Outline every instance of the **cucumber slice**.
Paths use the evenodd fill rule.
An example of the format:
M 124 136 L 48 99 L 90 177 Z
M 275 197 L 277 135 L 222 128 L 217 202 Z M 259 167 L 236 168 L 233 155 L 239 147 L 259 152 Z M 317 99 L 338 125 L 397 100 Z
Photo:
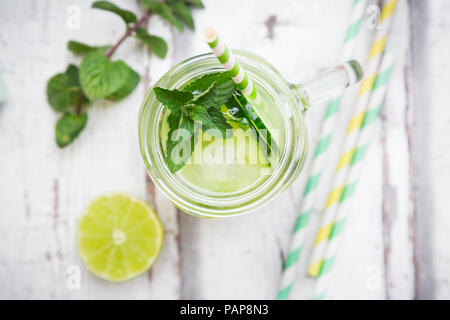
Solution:
M 225 105 L 228 109 L 229 113 L 227 113 L 229 117 L 231 117 L 230 121 L 236 121 L 248 126 L 252 132 L 255 136 L 257 141 L 261 142 L 261 146 L 268 156 L 270 156 L 272 152 L 278 152 L 278 147 L 270 132 L 262 120 L 259 116 L 255 111 L 252 104 L 237 90 L 233 95 L 233 96 Z

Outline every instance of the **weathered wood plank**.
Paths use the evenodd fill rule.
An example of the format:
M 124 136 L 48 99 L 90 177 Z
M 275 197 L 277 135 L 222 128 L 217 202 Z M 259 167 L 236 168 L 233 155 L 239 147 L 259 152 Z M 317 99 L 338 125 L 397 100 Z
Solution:
M 159 299 L 177 299 L 181 298 L 181 288 L 182 282 L 179 228 L 179 215 L 177 209 L 155 186 L 149 177 L 145 172 L 147 191 L 147 199 L 156 209 L 160 217 L 165 228 L 164 242 L 164 246 L 160 256 L 154 267 L 150 270 L 151 284 L 151 289 L 156 294 L 152 297 Z M 169 50 L 165 60 L 161 60 L 153 56 L 148 62 L 148 77 L 143 85 L 146 92 L 152 84 L 157 81 L 174 63 L 174 30 L 159 18 L 153 18 L 148 27 L 151 32 L 163 37 L 169 42 Z
M 450 295 L 450 253 L 448 249 L 450 229 L 450 221 L 448 213 L 449 203 L 448 196 L 450 192 L 450 172 L 448 147 L 450 143 L 448 132 L 448 126 L 450 122 L 450 111 L 447 104 L 450 99 L 450 92 L 448 88 L 450 69 L 449 57 L 450 53 L 450 46 L 447 40 L 450 27 L 448 16 L 450 12 L 450 5 L 448 1 L 421 1 L 411 0 L 413 40 L 412 44 L 413 78 L 414 120 L 414 131 L 411 138 L 414 152 L 415 169 L 414 174 L 416 190 L 416 209 L 417 213 L 416 230 L 418 281 L 418 298 L 425 298 L 448 299 Z
M 44 83 L 52 71 L 47 70 L 48 66 L 62 67 L 64 56 L 64 47 L 57 48 L 50 40 L 56 32 L 49 29 L 48 20 L 58 9 L 54 6 L 25 2 L 15 3 L 6 3 L 2 5 L 1 18 L 4 27 L 0 32 L 2 47 L 1 64 L 8 93 L 8 100 L 1 108 L 0 126 L 1 136 L 1 201 L 2 220 L 0 232 L 2 238 L 0 283 L 5 287 L 0 293 L 3 298 L 55 298 L 60 296 L 63 281 L 60 271 L 60 265 L 54 258 L 61 255 L 61 243 L 54 232 L 59 215 L 59 203 L 55 197 L 57 169 L 56 158 L 52 154 L 56 149 L 53 136 L 54 116 L 50 108 L 46 106 Z M 56 57 L 48 56 L 49 49 Z M 54 288 L 53 283 L 58 283 L 58 289 Z
M 3 54 L 1 61 L 9 91 L 9 100 L 2 108 L 1 125 L 2 153 L 2 191 L 7 189 L 7 196 L 2 198 L 2 210 L 7 216 L 7 223 L 1 223 L 2 249 L 0 283 L 6 283 L 7 290 L 0 293 L 1 297 L 42 298 L 134 298 L 139 299 L 162 298 L 178 298 L 180 290 L 179 261 L 175 240 L 177 229 L 174 209 L 157 194 L 156 202 L 167 233 L 166 249 L 153 269 L 154 276 L 145 275 L 123 284 L 111 284 L 93 277 L 81 263 L 75 246 L 76 224 L 84 208 L 91 199 L 106 192 L 125 192 L 146 199 L 145 171 L 139 154 L 137 130 L 137 114 L 145 91 L 142 83 L 135 93 L 120 103 L 98 102 L 90 107 L 87 127 L 74 144 L 62 150 L 58 149 L 54 142 L 54 123 L 56 116 L 46 102 L 45 83 L 51 75 L 64 69 L 68 61 L 79 61 L 64 49 L 67 39 L 79 39 L 96 45 L 115 42 L 125 30 L 119 18 L 109 13 L 89 8 L 92 1 L 87 0 L 76 4 L 81 14 L 80 29 L 67 28 L 67 9 L 72 3 L 67 1 L 6 3 L 2 8 L 2 29 L 0 33 Z M 149 71 L 151 78 L 160 77 L 162 67 L 166 69 L 171 63 L 170 58 L 165 63 L 148 56 L 147 48 L 132 39 L 119 48 L 114 58 L 123 58 L 142 75 Z M 81 268 L 81 289 L 71 291 L 66 285 L 68 267 L 73 265 Z M 152 32 L 171 38 L 171 31 L 159 19 L 151 24 Z M 138 8 L 137 3 L 122 1 L 117 4 L 134 10 Z
M 408 114 L 410 106 L 407 83 L 407 75 L 411 68 L 409 56 L 410 52 L 410 35 L 409 6 L 406 1 L 399 1 L 392 27 L 391 36 L 387 45 L 387 50 L 395 54 L 395 66 L 390 79 L 389 86 L 382 112 L 382 122 L 381 143 L 383 151 L 383 229 L 386 299 L 411 299 L 415 297 L 414 243 L 412 238 L 414 215 L 414 205 L 411 200 L 412 196 L 410 187 L 411 157 L 408 132 Z

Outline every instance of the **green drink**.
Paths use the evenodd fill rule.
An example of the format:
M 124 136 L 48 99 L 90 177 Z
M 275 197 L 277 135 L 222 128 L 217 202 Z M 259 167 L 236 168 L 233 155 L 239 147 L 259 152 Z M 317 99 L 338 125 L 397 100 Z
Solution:
M 341 93 L 343 89 L 360 79 L 359 65 L 355 62 L 345 64 L 329 70 L 322 75 L 298 85 L 288 84 L 268 62 L 250 53 L 235 51 L 236 59 L 252 80 L 260 98 L 259 102 L 247 100 L 226 74 L 223 66 L 214 54 L 205 54 L 191 58 L 175 66 L 164 75 L 147 94 L 142 104 L 139 117 L 139 136 L 141 153 L 150 176 L 158 188 L 177 206 L 185 212 L 201 216 L 214 217 L 232 216 L 249 212 L 264 205 L 291 185 L 301 172 L 308 149 L 307 133 L 303 115 L 308 107 Z M 215 78 L 214 74 L 224 74 L 224 79 L 215 84 L 209 77 Z
M 224 136 L 216 134 L 210 130 L 201 130 L 202 122 L 197 123 L 197 127 L 191 139 L 195 139 L 191 148 L 191 157 L 180 169 L 179 174 L 186 184 L 195 189 L 200 189 L 204 193 L 209 193 L 218 196 L 242 192 L 246 189 L 253 188 L 262 183 L 272 173 L 272 168 L 277 162 L 278 153 L 272 149 L 282 143 L 282 138 L 278 133 L 278 129 L 282 124 L 282 118 L 269 94 L 263 94 L 263 100 L 257 105 L 250 103 L 237 88 L 229 91 L 225 104 L 208 106 L 221 113 L 226 122 L 228 133 Z M 170 129 L 169 118 L 171 111 L 167 110 L 162 117 L 163 119 L 159 135 L 162 148 L 167 160 L 167 141 Z M 218 72 L 201 76 L 205 78 L 217 76 Z M 197 82 L 198 78 L 192 80 L 184 87 L 188 87 Z

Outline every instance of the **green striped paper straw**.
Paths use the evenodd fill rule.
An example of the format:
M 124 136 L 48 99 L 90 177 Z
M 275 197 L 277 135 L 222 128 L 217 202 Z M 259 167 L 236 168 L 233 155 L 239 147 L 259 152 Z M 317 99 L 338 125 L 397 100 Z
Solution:
M 385 96 L 388 82 L 393 66 L 393 56 L 389 53 L 384 53 L 382 60 L 380 70 L 375 79 L 372 90 L 373 92 L 371 96 L 368 109 L 364 116 L 359 136 L 356 145 L 355 151 L 352 157 L 348 174 L 345 184 L 345 189 L 350 190 L 346 194 L 342 194 L 338 206 L 335 220 L 327 244 L 324 257 L 315 287 L 314 299 L 324 299 L 330 279 L 330 272 L 334 264 L 335 259 L 342 237 L 342 233 L 351 210 L 352 199 L 362 170 L 363 160 L 375 132 L 375 123 L 378 118 Z
M 251 78 L 247 74 L 243 68 L 240 65 L 231 51 L 228 47 L 219 37 L 215 29 L 210 27 L 205 29 L 205 37 L 208 44 L 220 62 L 223 66 L 225 70 L 230 71 L 233 80 L 237 85 L 244 95 L 252 100 L 256 103 L 259 104 L 261 101 L 259 94 L 256 89 Z
M 303 198 L 296 223 L 294 228 L 288 253 L 284 266 L 279 290 L 277 298 L 281 300 L 288 299 L 296 275 L 297 267 L 305 236 L 306 236 L 306 228 L 309 221 L 324 165 L 325 156 L 336 124 L 337 115 L 340 105 L 341 97 L 338 97 L 329 103 L 324 117 L 321 124 L 320 137 L 314 153 L 308 180 L 303 193 Z M 344 61 L 350 60 L 354 54 L 357 42 L 357 38 L 367 2 L 366 0 L 354 0 L 352 7 L 350 23 L 347 29 L 341 54 L 341 60 Z

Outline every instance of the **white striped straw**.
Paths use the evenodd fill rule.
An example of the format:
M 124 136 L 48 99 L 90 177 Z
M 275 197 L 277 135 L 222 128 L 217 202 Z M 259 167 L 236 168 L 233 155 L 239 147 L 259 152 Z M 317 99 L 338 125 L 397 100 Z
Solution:
M 356 186 L 362 171 L 363 159 L 372 140 L 375 132 L 375 122 L 378 118 L 385 96 L 388 82 L 393 66 L 393 56 L 389 53 L 384 53 L 380 69 L 374 84 L 374 88 L 377 88 L 371 96 L 367 113 L 365 115 L 360 136 L 359 136 L 349 172 L 345 184 L 351 192 L 344 197 L 339 203 L 334 224 L 334 229 L 327 243 L 322 266 L 315 286 L 314 299 L 323 299 L 326 294 L 330 280 L 330 276 L 333 265 L 343 237 L 343 232 L 348 216 L 351 212 L 352 198 Z
M 384 5 L 381 13 L 380 22 L 380 27 L 376 34 L 374 42 L 372 44 L 368 59 L 368 63 L 366 75 L 361 84 L 352 118 L 349 124 L 345 139 L 343 152 L 340 157 L 336 170 L 331 190 L 329 194 L 322 218 L 321 225 L 316 237 L 310 262 L 308 266 L 307 274 L 314 277 L 318 275 L 321 268 L 326 247 L 327 240 L 332 230 L 333 225 L 332 223 L 336 215 L 337 206 L 342 194 L 346 193 L 344 184 L 354 152 L 354 147 L 359 135 L 361 126 L 368 104 L 377 72 L 380 65 L 381 57 L 388 36 L 393 14 L 396 6 L 397 0 L 388 0 Z

